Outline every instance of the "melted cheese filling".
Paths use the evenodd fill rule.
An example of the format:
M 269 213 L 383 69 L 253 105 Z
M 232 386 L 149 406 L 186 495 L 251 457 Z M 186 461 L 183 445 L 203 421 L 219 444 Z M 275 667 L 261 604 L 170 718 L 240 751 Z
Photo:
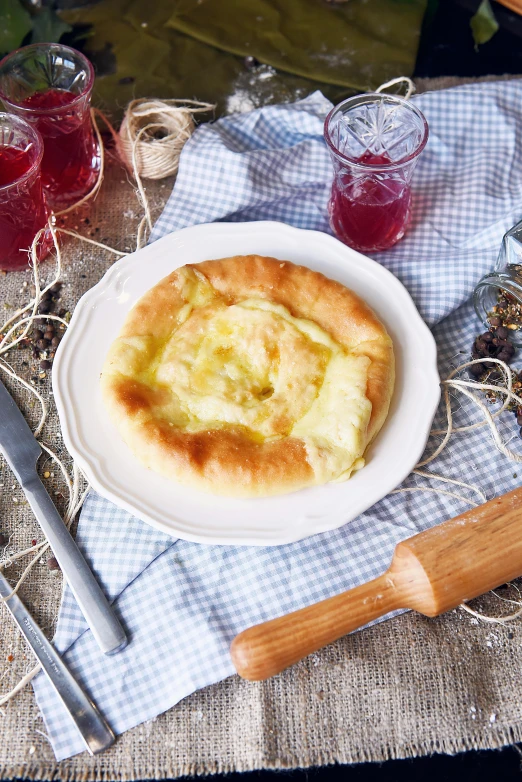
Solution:
M 319 483 L 348 478 L 352 471 L 362 466 L 371 405 L 366 396 L 367 374 L 370 358 L 349 354 L 314 322 L 293 317 L 285 307 L 264 299 L 251 299 L 230 305 L 214 290 L 203 276 L 188 269 L 182 293 L 187 303 L 178 314 L 170 337 L 164 345 L 144 345 L 151 338 L 141 337 L 128 339 L 126 370 L 151 387 L 168 389 L 170 401 L 158 412 L 174 425 L 192 431 L 233 426 L 244 427 L 249 436 L 261 442 L 292 436 L 303 440 L 309 462 Z M 146 366 L 137 358 L 145 353 L 150 358 Z

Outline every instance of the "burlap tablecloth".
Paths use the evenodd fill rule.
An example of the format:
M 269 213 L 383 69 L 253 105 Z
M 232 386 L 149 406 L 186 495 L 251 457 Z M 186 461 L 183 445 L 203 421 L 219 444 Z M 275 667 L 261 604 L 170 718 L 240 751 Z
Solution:
M 522 740 L 522 625 L 484 625 L 458 609 L 436 620 L 408 614 L 343 639 L 268 682 L 252 684 L 234 677 L 192 695 L 165 714 L 124 734 L 111 749 L 96 759 L 84 754 L 56 764 L 30 686 L 0 711 L 0 779 L 125 780 L 174 778 L 181 775 L 263 768 L 285 768 L 401 758 L 438 752 L 453 753 L 469 749 L 498 747 Z M 101 193 L 91 209 L 69 219 L 68 226 L 123 250 L 132 249 L 141 211 L 127 175 L 116 163 L 110 164 Z M 77 241 L 64 241 L 63 306 L 71 310 L 81 294 L 98 281 L 115 257 Z M 14 548 L 24 548 L 41 535 L 8 468 L 0 464 L 0 532 L 11 534 Z M 32 658 L 4 608 L 0 608 L 0 694 L 7 692 L 32 665 Z M 52 633 L 60 596 L 61 578 L 39 563 L 21 593 L 43 627 Z M 27 299 L 30 273 L 15 273 L 0 277 L 0 312 L 2 316 Z M 8 359 L 28 378 L 37 377 L 30 350 L 13 351 Z M 146 186 L 157 214 L 171 190 L 171 180 Z M 56 468 L 46 463 L 41 468 L 55 474 L 46 481 L 58 505 L 63 508 L 65 492 Z M 32 424 L 37 420 L 38 406 L 6 380 Z M 56 416 L 53 410 L 43 436 L 63 453 Z M 448 80 L 421 81 L 421 89 L 447 86 Z M 46 394 L 50 387 L 49 378 L 36 379 Z M 42 274 L 50 274 L 51 263 L 42 265 Z

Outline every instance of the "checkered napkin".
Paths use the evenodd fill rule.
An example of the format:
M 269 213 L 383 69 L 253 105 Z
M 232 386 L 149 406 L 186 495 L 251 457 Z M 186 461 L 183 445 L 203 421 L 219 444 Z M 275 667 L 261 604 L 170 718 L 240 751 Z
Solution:
M 107 658 L 101 654 L 69 590 L 65 592 L 54 642 L 75 676 L 91 695 L 118 734 L 159 714 L 192 692 L 234 673 L 228 651 L 231 640 L 242 629 L 320 600 L 379 575 L 388 565 L 396 542 L 468 509 L 465 502 L 423 490 L 388 496 L 359 517 L 338 530 L 284 546 L 267 548 L 199 545 L 167 537 L 92 492 L 82 511 L 77 540 L 130 634 L 131 642 L 123 652 Z M 479 325 L 469 300 L 475 283 L 494 263 L 504 232 L 522 217 L 522 81 L 511 81 L 459 87 L 413 98 L 430 123 L 430 138 L 414 177 L 414 222 L 407 236 L 393 249 L 375 256 L 407 286 L 425 320 L 432 326 L 438 343 L 441 375 L 466 358 Z M 176 186 L 154 231 L 153 238 L 193 224 L 214 221 L 278 220 L 303 228 L 328 231 L 326 207 L 332 171 L 322 136 L 323 120 L 331 104 L 318 92 L 294 104 L 268 107 L 201 126 L 184 148 Z M 494 449 L 488 430 L 481 429 L 453 436 L 448 447 L 430 467 L 434 472 L 480 485 L 490 497 L 518 485 L 513 464 Z M 63 759 L 84 749 L 74 726 L 42 674 L 33 683 L 57 758 Z M 411 476 L 403 486 L 436 489 L 437 482 Z M 513 416 L 507 414 L 501 428 L 506 439 L 514 435 Z M 473 411 L 458 410 L 456 423 L 468 421 Z M 438 441 L 432 437 L 428 452 Z

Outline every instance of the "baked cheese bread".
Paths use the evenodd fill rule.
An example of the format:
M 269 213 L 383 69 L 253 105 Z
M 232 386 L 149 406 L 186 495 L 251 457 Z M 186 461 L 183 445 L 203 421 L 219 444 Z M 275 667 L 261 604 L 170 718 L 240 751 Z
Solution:
M 180 267 L 153 287 L 134 306 L 106 358 L 101 377 L 102 395 L 111 417 L 129 448 L 147 467 L 175 481 L 218 494 L 240 497 L 257 497 L 279 494 L 333 481 L 343 481 L 364 465 L 364 451 L 385 422 L 394 386 L 394 358 L 392 340 L 372 310 L 353 291 L 313 270 L 275 259 L 251 254 Z

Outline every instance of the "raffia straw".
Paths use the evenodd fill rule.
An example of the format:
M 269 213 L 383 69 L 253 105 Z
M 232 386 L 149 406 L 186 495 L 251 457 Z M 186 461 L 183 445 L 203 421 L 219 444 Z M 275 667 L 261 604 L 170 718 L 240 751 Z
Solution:
M 473 616 L 485 622 L 495 624 L 504 624 L 515 620 L 522 616 L 522 603 L 511 601 L 517 605 L 521 606 L 516 612 L 502 616 L 490 616 L 474 610 L 464 603 L 460 604 L 459 607 Z
M 500 624 L 504 625 L 505 624 L 515 620 L 522 615 L 522 602 L 506 598 L 498 594 L 495 590 L 491 590 L 491 594 L 503 602 L 521 607 L 515 612 L 500 616 L 490 616 L 474 610 L 465 602 L 458 606 L 468 613 L 481 620 L 487 623 Z M 512 585 L 521 597 L 521 592 L 516 583 L 511 582 L 511 587 Z
M 40 393 L 13 370 L 3 358 L 7 352 L 25 339 L 35 322 L 39 320 L 55 320 L 68 326 L 66 321 L 54 315 L 39 315 L 37 311 L 42 295 L 58 282 L 61 275 L 62 258 L 57 236 L 58 231 L 121 257 L 127 254 L 65 228 L 56 228 L 55 219 L 77 209 L 97 196 L 103 182 L 105 163 L 105 151 L 97 121 L 98 116 L 105 122 L 116 142 L 116 146 L 128 166 L 126 151 L 130 141 L 132 154 L 132 169 L 138 188 L 138 196 L 145 213 L 137 231 L 137 250 L 141 247 L 145 239 L 145 228 L 152 229 L 152 220 L 150 208 L 141 177 L 161 178 L 177 171 L 181 150 L 196 126 L 192 115 L 214 109 L 214 105 L 193 101 L 146 102 L 145 106 L 139 101 L 133 101 L 126 113 L 126 119 L 118 136 L 109 120 L 97 109 L 91 109 L 91 115 L 100 150 L 100 170 L 96 183 L 90 192 L 75 204 L 52 215 L 46 228 L 38 232 L 33 241 L 30 252 L 35 286 L 35 296 L 28 304 L 17 311 L 0 329 L 0 333 L 3 337 L 0 343 L 0 369 L 31 392 L 37 399 L 41 407 L 40 419 L 34 433 L 37 438 L 46 422 L 48 410 L 46 401 Z M 69 527 L 82 505 L 89 489 L 88 482 L 80 496 L 80 480 L 86 480 L 74 462 L 72 482 L 64 464 L 52 449 L 40 442 L 41 447 L 59 467 L 69 492 L 69 503 L 63 520 Z M 39 242 L 48 229 L 51 233 L 56 253 L 56 272 L 51 282 L 41 291 L 37 253 Z M 50 546 L 45 541 L 0 562 L 1 568 L 32 553 L 32 558 L 6 600 L 18 591 L 36 563 Z M 0 706 L 10 701 L 33 677 L 40 670 L 38 665 L 8 693 L 0 698 Z M 156 111 L 159 105 L 166 120 L 167 135 L 158 141 L 153 134 L 162 128 L 154 116 L 153 107 Z M 146 117 L 146 123 L 133 138 L 133 129 Z M 149 159 L 154 159 L 153 169 L 148 163 Z
M 35 284 L 35 298 L 19 311 L 20 315 L 30 310 L 29 316 L 20 319 L 11 325 L 0 344 L 0 369 L 26 388 L 36 397 L 41 407 L 40 419 L 34 432 L 36 438 L 40 433 L 47 418 L 48 409 L 46 401 L 39 391 L 20 376 L 2 360 L 3 355 L 22 341 L 27 335 L 33 324 L 40 319 L 53 320 L 61 323 L 67 328 L 67 321 L 54 315 L 37 315 L 37 309 L 41 300 L 41 296 L 57 282 L 60 276 L 62 261 L 61 252 L 56 233 L 62 230 L 55 227 L 50 219 L 48 225 L 54 242 L 56 254 L 56 269 L 53 279 L 42 291 L 40 287 L 39 272 L 37 257 L 38 242 L 46 229 L 42 229 L 35 237 L 31 249 L 32 265 Z M 71 481 L 67 469 L 55 452 L 44 443 L 40 442 L 41 447 L 50 456 L 60 469 L 69 493 L 69 503 L 64 519 L 66 526 L 70 524 L 81 506 L 78 502 L 79 488 L 79 483 L 83 476 L 73 461 L 73 481 Z M 40 548 L 23 572 L 11 594 L 16 594 L 33 567 L 48 547 L 46 544 L 45 548 Z M 110 250 L 120 256 L 123 254 L 103 244 L 104 249 Z M 82 493 L 82 503 L 87 493 L 88 488 Z M 0 332 L 5 331 L 5 323 Z M 81 239 L 91 242 L 83 236 Z M 12 318 L 7 323 L 12 324 Z M 31 553 L 30 549 L 24 553 Z M 1 600 L 8 600 L 10 596 Z
M 437 448 L 425 459 L 418 463 L 412 473 L 426 478 L 437 480 L 469 489 L 477 494 L 484 503 L 488 499 L 480 488 L 451 478 L 426 472 L 420 469 L 438 457 L 446 447 L 453 434 L 478 428 L 488 425 L 497 449 L 511 460 L 517 462 L 522 462 L 522 456 L 508 448 L 502 440 L 494 419 L 507 408 L 510 402 L 515 402 L 522 407 L 522 398 L 512 391 L 512 372 L 509 366 L 498 359 L 490 358 L 466 362 L 451 371 L 447 378 L 442 381 L 447 423 L 446 430 L 431 430 L 430 436 L 443 435 L 443 439 Z M 450 388 L 463 394 L 477 406 L 485 416 L 483 420 L 474 424 L 462 427 L 454 427 L 451 403 Z M 507 381 L 507 387 L 500 386 L 474 381 L 467 381 L 456 379 L 456 375 L 472 365 L 480 362 L 496 364 L 501 368 Z M 504 402 L 498 410 L 492 413 L 480 398 L 471 392 L 471 388 L 483 391 L 493 391 L 505 396 Z M 437 491 L 447 494 L 441 490 L 435 490 L 424 487 L 411 487 L 396 490 L 392 493 L 423 491 Z M 475 506 L 478 505 L 461 495 L 452 494 L 450 495 Z
M 447 426 L 445 430 L 431 430 L 430 435 L 444 435 L 443 440 L 437 449 L 426 459 L 418 464 L 413 473 L 462 486 L 477 492 L 483 501 L 487 499 L 482 490 L 469 484 L 425 472 L 418 469 L 434 460 L 445 448 L 452 434 L 467 431 L 488 425 L 497 449 L 511 460 L 518 463 L 522 462 L 522 456 L 509 449 L 502 439 L 494 420 L 513 401 L 522 406 L 522 398 L 512 391 L 512 372 L 509 366 L 497 358 L 483 359 L 483 363 L 493 363 L 499 365 L 507 379 L 507 388 L 485 383 L 455 379 L 457 374 L 473 364 L 481 363 L 481 360 L 474 360 L 463 364 L 454 369 L 442 383 L 444 390 L 444 399 L 446 408 Z M 449 392 L 450 388 L 463 394 L 477 406 L 485 416 L 483 420 L 475 424 L 462 427 L 454 427 Z M 488 623 L 505 624 L 522 616 L 522 602 L 514 601 L 506 601 L 520 607 L 515 613 L 502 616 L 490 616 L 474 610 L 464 603 L 459 606 L 469 614 Z M 504 403 L 492 414 L 485 404 L 470 389 L 500 393 L 505 396 Z M 436 492 L 452 496 L 477 508 L 477 503 L 454 493 L 422 487 L 397 489 L 393 493 L 421 491 Z
M 502 412 L 506 409 L 510 402 L 515 402 L 522 407 L 522 398 L 512 391 L 512 371 L 508 365 L 496 358 L 484 359 L 483 363 L 493 363 L 500 367 L 507 379 L 507 388 L 491 384 L 455 379 L 457 374 L 469 367 L 480 362 L 480 360 L 473 360 L 465 363 L 454 369 L 442 383 L 447 420 L 446 430 L 432 430 L 429 435 L 444 435 L 443 440 L 431 455 L 416 465 L 416 469 L 424 466 L 434 460 L 444 449 L 452 434 L 479 428 L 488 425 L 497 448 L 510 459 L 516 462 L 522 462 L 522 456 L 509 449 L 502 440 L 494 420 Z M 485 416 L 482 421 L 465 427 L 454 427 L 451 407 L 450 388 L 463 394 L 479 407 Z M 468 389 L 472 389 L 484 391 L 491 391 L 504 395 L 505 399 L 499 410 L 492 414 L 484 403 Z
M 35 297 L 26 306 L 22 308 L 0 328 L 0 333 L 5 332 L 0 347 L 0 369 L 23 386 L 37 398 L 41 408 L 40 418 L 34 433 L 37 438 L 46 422 L 48 410 L 47 403 L 39 391 L 13 370 L 4 360 L 5 354 L 25 338 L 33 324 L 43 319 L 61 322 L 67 329 L 68 325 L 65 320 L 54 315 L 39 315 L 37 311 L 42 295 L 60 279 L 62 261 L 60 248 L 57 238 L 57 232 L 72 234 L 69 230 L 56 228 L 50 219 L 48 225 L 55 246 L 56 256 L 56 269 L 52 281 L 41 290 L 37 257 L 38 243 L 46 229 L 42 229 L 35 237 L 31 249 L 32 266 L 35 286 Z M 73 461 L 73 480 L 71 480 L 66 467 L 56 453 L 44 443 L 40 442 L 42 448 L 58 466 L 66 484 L 69 494 L 68 506 L 64 518 L 65 525 L 69 527 L 82 505 L 89 489 L 88 484 L 80 494 L 80 481 L 86 480 Z M 23 551 L 12 555 L 0 563 L 1 569 L 28 555 L 34 555 L 25 568 L 9 596 L 1 599 L 2 603 L 17 593 L 34 566 L 50 547 L 46 541 L 42 542 Z M 0 697 L 0 706 L 5 705 L 21 691 L 41 669 L 37 665 L 29 674 L 25 675 L 11 691 Z M 101 245 L 103 249 L 113 252 L 120 257 L 125 254 L 106 245 Z M 77 235 L 77 237 L 91 244 L 101 244 Z M 91 191 L 89 197 L 93 197 L 97 191 Z M 100 182 L 103 175 L 103 168 L 100 172 Z M 29 313 L 27 317 L 22 317 L 25 313 Z
M 412 473 L 431 480 L 438 480 L 468 489 L 477 493 L 482 502 L 486 502 L 487 498 L 484 492 L 479 488 L 471 484 L 428 472 L 423 471 L 415 468 Z
M 20 691 L 40 672 L 41 666 L 37 665 L 22 678 L 13 689 L 13 690 L 5 695 L 0 697 L 0 707 L 7 703 Z
M 374 92 L 379 93 L 393 86 L 400 84 L 406 84 L 407 88 L 404 97 L 407 101 L 415 91 L 416 93 L 416 88 L 414 82 L 410 78 L 405 76 L 401 76 L 393 79 L 380 85 Z

